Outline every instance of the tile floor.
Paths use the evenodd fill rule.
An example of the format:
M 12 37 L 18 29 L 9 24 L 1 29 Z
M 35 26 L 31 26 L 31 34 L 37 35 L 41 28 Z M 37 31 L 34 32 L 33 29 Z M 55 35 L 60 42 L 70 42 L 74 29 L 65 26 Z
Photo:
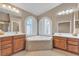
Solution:
M 54 50 L 47 50 L 35 51 L 25 51 L 25 50 L 17 53 L 11 56 L 78 56 L 78 55 L 68 52 L 57 49 L 52 49 Z

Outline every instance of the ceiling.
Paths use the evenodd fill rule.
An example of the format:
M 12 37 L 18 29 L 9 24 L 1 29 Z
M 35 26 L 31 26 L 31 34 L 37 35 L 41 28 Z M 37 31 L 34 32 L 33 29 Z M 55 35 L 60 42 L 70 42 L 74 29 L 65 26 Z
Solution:
M 37 16 L 46 12 L 52 9 L 61 4 L 62 3 L 11 3 L 14 5 L 17 7 L 18 7 L 25 10 L 26 11 L 27 11 Z

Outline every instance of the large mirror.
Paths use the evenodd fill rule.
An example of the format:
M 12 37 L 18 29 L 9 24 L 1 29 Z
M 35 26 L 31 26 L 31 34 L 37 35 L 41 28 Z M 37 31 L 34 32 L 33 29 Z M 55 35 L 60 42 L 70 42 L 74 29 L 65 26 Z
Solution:
M 57 23 L 58 27 L 57 25 L 58 29 L 58 33 L 72 33 L 72 23 L 71 25 L 72 21 L 72 18 L 73 20 L 72 15 L 73 14 L 69 14 L 67 15 L 63 15 L 57 16 Z
M 10 30 L 10 22 L 9 15 L 5 13 L 0 12 L 0 30 L 4 31 L 5 32 L 11 31 Z
M 21 32 L 21 21 L 20 21 L 20 18 L 16 17 L 14 15 L 11 14 L 5 13 L 4 12 L 0 12 L 0 30 L 4 32 Z M 19 21 L 18 20 L 19 20 Z M 17 22 L 18 21 L 18 22 Z
M 19 24 L 17 22 L 13 22 L 13 32 L 19 32 Z
M 17 17 L 13 18 L 15 17 L 11 17 L 11 32 L 21 32 L 21 23 L 20 18 L 15 18 Z M 19 20 L 19 21 L 18 22 L 18 20 Z
M 10 30 L 9 22 L 4 22 L 0 21 L 0 30 L 4 31 L 5 32 L 11 31 Z

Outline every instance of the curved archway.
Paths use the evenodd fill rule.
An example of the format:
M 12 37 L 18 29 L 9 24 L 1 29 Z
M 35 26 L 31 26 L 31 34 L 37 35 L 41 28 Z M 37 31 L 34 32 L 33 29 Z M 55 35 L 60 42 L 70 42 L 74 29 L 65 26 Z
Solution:
M 39 24 L 39 35 L 52 35 L 52 20 L 48 17 L 44 17 L 40 19 Z
M 26 18 L 25 23 L 25 29 L 26 33 L 28 36 L 33 35 L 37 35 L 37 20 L 34 18 L 36 17 L 30 16 Z

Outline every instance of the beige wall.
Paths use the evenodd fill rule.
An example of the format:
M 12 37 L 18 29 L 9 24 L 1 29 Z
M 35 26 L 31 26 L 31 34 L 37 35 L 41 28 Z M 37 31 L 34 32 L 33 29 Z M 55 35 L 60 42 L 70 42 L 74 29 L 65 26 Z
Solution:
M 57 32 L 57 22 L 63 20 L 61 21 L 65 20 L 63 21 L 68 20 L 72 20 L 73 19 L 73 15 L 71 13 L 71 15 L 59 16 L 61 17 L 57 16 L 57 14 L 58 12 L 72 8 L 77 8 L 77 4 L 75 3 L 64 3 L 58 6 L 53 9 L 52 9 L 49 11 L 39 16 L 38 15 L 38 19 L 39 21 L 42 17 L 46 16 L 51 18 L 52 20 L 53 26 L 52 24 L 53 32 L 53 33 Z

